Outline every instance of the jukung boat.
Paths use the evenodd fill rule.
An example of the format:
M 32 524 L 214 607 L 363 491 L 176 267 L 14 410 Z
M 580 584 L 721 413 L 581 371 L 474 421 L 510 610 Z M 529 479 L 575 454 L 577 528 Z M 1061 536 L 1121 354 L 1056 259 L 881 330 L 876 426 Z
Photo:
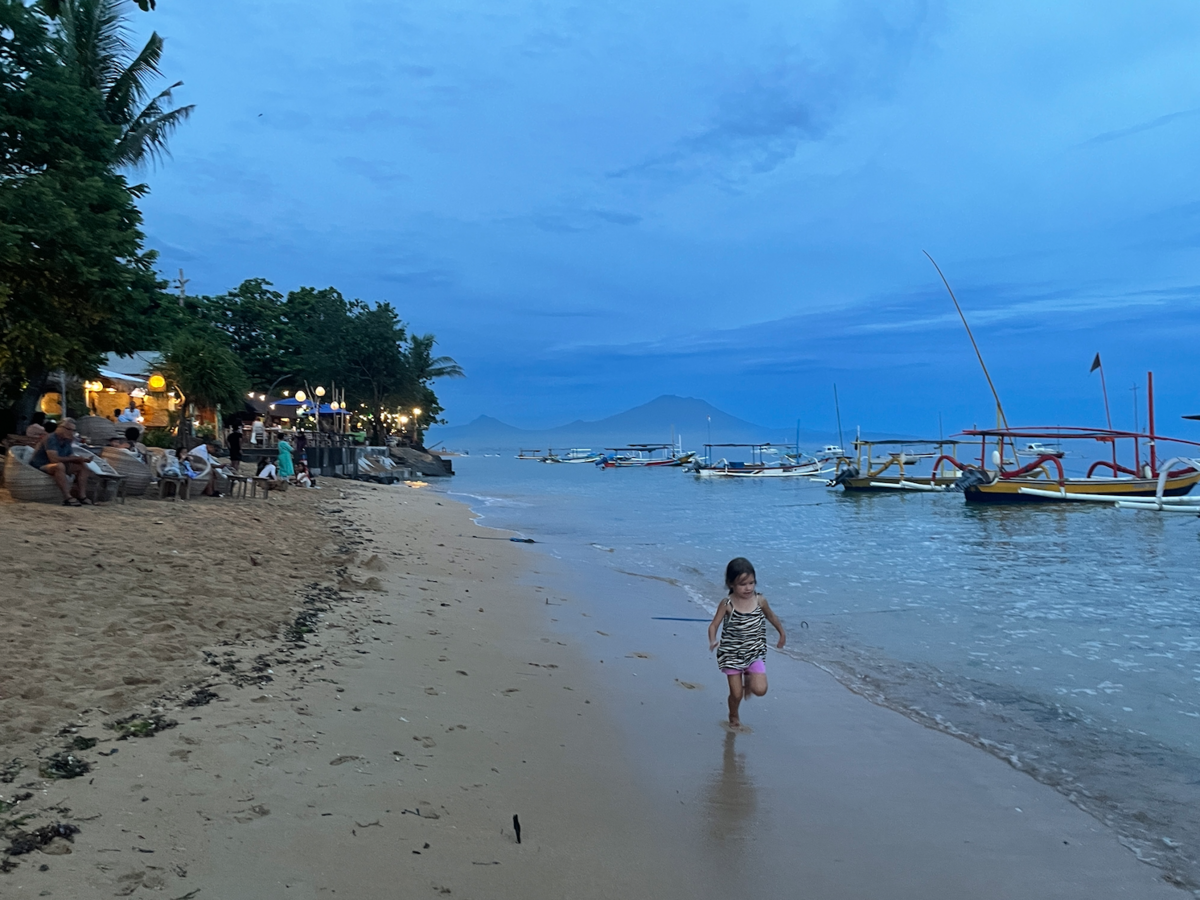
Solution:
M 556 464 L 572 464 L 595 463 L 603 458 L 603 454 L 594 451 L 589 448 L 574 448 L 556 453 L 552 449 L 540 460 L 545 463 Z
M 900 490 L 923 492 L 938 492 L 947 490 L 959 479 L 962 466 L 955 461 L 953 454 L 960 441 L 940 438 L 927 440 L 854 440 L 854 459 L 843 459 L 834 477 L 826 483 L 831 487 L 841 486 L 846 492 L 894 492 Z M 922 462 L 936 459 L 929 474 L 920 475 L 911 470 Z M 878 450 L 884 451 L 882 456 L 875 456 Z
M 697 455 L 693 452 L 682 452 L 680 440 L 673 444 L 631 444 L 625 447 L 606 448 L 607 452 L 596 460 L 597 466 L 604 468 L 636 468 L 679 467 L 691 463 Z
M 521 460 L 532 461 L 545 461 L 546 455 L 541 449 L 519 449 L 518 455 L 514 458 Z
M 971 429 L 962 433 L 980 438 L 980 457 L 978 466 L 947 460 L 966 469 L 960 484 L 967 503 L 998 503 L 1086 501 L 1108 503 L 1139 498 L 1169 498 L 1186 496 L 1200 480 L 1200 462 L 1192 456 L 1200 456 L 1199 443 L 1154 434 L 1153 419 L 1146 433 L 1076 427 Z M 1059 457 L 1048 452 L 1016 468 L 1008 469 L 999 460 L 1017 442 L 1032 439 L 1089 442 L 1110 446 L 1111 458 L 1094 460 L 1083 477 L 1068 476 Z M 1176 454 L 1162 464 L 1158 448 L 1162 443 L 1177 446 Z M 1125 465 L 1119 459 L 1118 442 L 1130 451 L 1126 458 L 1133 466 Z
M 691 469 L 697 476 L 704 477 L 765 478 L 810 477 L 828 473 L 830 469 L 822 467 L 822 463 L 815 459 L 799 460 L 787 456 L 788 461 L 768 461 L 768 457 L 778 454 L 778 449 L 768 443 L 762 444 L 705 444 L 705 462 L 695 461 Z M 725 455 L 714 460 L 714 450 L 736 449 L 749 452 L 750 462 L 729 460 Z

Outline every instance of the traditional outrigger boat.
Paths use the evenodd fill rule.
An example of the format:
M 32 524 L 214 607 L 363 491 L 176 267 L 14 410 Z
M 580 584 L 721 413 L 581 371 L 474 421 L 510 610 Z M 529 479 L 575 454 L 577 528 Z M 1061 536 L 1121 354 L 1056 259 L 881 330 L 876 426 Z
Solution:
M 649 467 L 679 467 L 691 463 L 697 455 L 693 452 L 683 452 L 680 443 L 674 444 L 631 444 L 625 447 L 606 448 L 607 452 L 596 459 L 596 464 L 603 468 Z
M 545 461 L 546 455 L 541 449 L 519 449 L 518 455 L 514 458 L 521 460 L 532 461 Z
M 692 471 L 700 477 L 779 478 L 786 477 L 810 477 L 830 473 L 831 469 L 823 467 L 820 461 L 813 459 L 785 462 L 767 461 L 766 457 L 770 456 L 773 449 L 777 455 L 778 449 L 768 443 L 762 444 L 705 444 L 705 462 L 694 461 Z M 724 457 L 713 460 L 713 449 L 732 449 L 733 448 L 749 451 L 750 461 L 732 461 Z
M 847 492 L 884 492 L 902 490 L 922 492 L 937 492 L 946 490 L 956 482 L 961 473 L 961 466 L 954 461 L 953 452 L 960 442 L 948 439 L 924 440 L 880 440 L 866 441 L 856 438 L 854 445 L 854 459 L 844 459 L 834 477 L 826 484 L 831 487 L 841 486 Z M 917 475 L 911 471 L 915 465 L 937 458 L 929 475 Z M 875 456 L 876 450 L 881 448 L 885 451 L 882 458 Z
M 572 464 L 595 463 L 603 458 L 603 454 L 594 451 L 589 448 L 573 448 L 556 454 L 552 449 L 540 460 L 545 463 L 556 464 Z
M 1200 448 L 1200 443 L 1155 435 L 1152 415 L 1147 433 L 1074 427 L 970 429 L 962 434 L 980 438 L 980 456 L 978 466 L 961 463 L 949 457 L 946 461 L 965 470 L 960 483 L 967 503 L 992 503 L 1085 501 L 1111 503 L 1124 500 L 1177 498 L 1187 495 L 1200 480 L 1200 461 L 1182 453 L 1200 454 L 1194 449 L 1181 450 L 1161 466 L 1157 445 L 1170 444 L 1185 448 Z M 1048 452 L 1014 469 L 1006 469 L 1001 460 L 1007 448 L 1011 449 L 1018 440 L 1094 441 L 1111 448 L 1111 459 L 1098 459 L 1091 464 L 1083 477 L 1068 477 L 1060 457 Z M 1131 450 L 1132 468 L 1119 462 L 1118 441 L 1127 442 Z M 1146 457 L 1141 456 L 1143 442 L 1146 446 Z

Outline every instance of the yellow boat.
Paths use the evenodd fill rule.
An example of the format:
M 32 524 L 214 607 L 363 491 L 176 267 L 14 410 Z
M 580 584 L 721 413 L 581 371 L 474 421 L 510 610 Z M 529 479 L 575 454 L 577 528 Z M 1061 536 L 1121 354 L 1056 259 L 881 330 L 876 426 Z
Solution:
M 1182 453 L 1196 454 L 1199 443 L 1155 435 L 1151 419 L 1150 431 L 1145 433 L 1066 427 L 1044 428 L 1002 428 L 969 430 L 962 433 L 981 439 L 979 466 L 963 464 L 964 474 L 959 483 L 968 503 L 1036 503 L 1074 501 L 1114 503 L 1124 499 L 1186 496 L 1200 480 L 1200 461 Z M 1006 451 L 1011 453 L 1019 441 L 1044 440 L 1090 441 L 1111 446 L 1111 458 L 1093 461 L 1085 477 L 1068 477 L 1059 458 L 1051 453 L 1044 453 L 1014 469 L 1006 469 L 1000 462 Z M 1118 441 L 1127 441 L 1133 446 L 1132 467 L 1119 463 L 1117 449 Z M 1180 445 L 1175 456 L 1160 465 L 1158 449 L 1161 444 Z M 987 466 L 989 441 L 991 445 L 991 467 Z M 1143 459 L 1143 442 L 1147 452 Z

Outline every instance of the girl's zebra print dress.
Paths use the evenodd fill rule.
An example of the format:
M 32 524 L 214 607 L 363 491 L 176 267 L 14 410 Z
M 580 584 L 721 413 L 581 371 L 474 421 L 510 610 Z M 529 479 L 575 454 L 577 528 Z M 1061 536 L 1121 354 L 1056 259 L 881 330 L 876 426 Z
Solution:
M 754 610 L 748 613 L 742 613 L 733 608 L 732 601 L 727 600 L 728 610 L 723 620 L 721 637 L 717 649 L 717 665 L 719 669 L 745 669 L 758 659 L 765 659 L 767 650 L 765 614 L 756 595 L 756 605 Z

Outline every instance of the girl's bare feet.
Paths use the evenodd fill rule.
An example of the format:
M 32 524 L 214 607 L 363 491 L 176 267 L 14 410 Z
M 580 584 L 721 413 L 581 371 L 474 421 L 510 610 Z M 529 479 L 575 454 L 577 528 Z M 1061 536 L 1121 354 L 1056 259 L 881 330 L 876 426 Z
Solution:
M 728 698 L 729 716 L 729 722 L 731 726 L 737 728 L 741 727 L 740 719 L 738 715 L 738 711 L 741 701 L 731 696 Z

